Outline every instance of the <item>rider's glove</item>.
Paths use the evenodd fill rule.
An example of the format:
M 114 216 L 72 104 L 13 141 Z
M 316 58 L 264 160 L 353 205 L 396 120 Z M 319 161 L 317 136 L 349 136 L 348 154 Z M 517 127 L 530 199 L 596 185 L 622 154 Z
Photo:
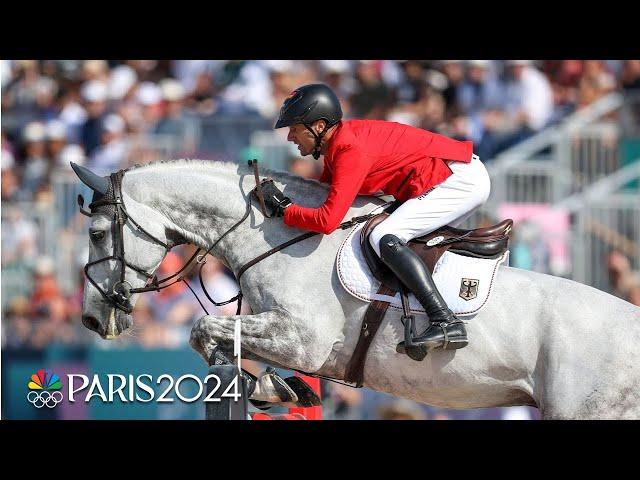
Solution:
M 292 204 L 291 200 L 282 193 L 274 183 L 273 180 L 267 180 L 262 183 L 262 192 L 264 197 L 265 205 L 270 211 L 271 215 L 276 217 L 280 217 L 284 216 L 284 210 Z

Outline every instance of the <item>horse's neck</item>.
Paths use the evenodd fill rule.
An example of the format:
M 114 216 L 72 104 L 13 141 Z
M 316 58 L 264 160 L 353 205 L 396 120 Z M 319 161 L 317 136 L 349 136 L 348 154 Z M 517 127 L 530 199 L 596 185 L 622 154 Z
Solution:
M 247 196 L 256 183 L 251 171 L 234 164 L 226 164 L 218 162 L 176 161 L 144 167 L 127 172 L 122 183 L 126 201 L 136 204 L 142 213 L 149 208 L 162 216 L 165 227 L 175 232 L 183 241 L 207 249 L 239 220 L 245 214 L 247 206 Z M 298 229 L 283 228 L 282 219 L 265 219 L 258 208 L 252 208 L 249 218 L 228 234 L 212 252 L 234 270 L 259 254 L 301 233 Z M 312 182 L 287 174 L 268 172 L 280 188 L 284 188 L 287 195 L 302 205 L 319 206 L 326 197 L 326 188 L 317 182 Z

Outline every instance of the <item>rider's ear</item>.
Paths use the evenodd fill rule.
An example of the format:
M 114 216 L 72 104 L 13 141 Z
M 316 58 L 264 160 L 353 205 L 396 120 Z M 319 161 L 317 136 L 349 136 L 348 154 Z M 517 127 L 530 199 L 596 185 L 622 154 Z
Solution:
M 317 121 L 316 126 L 316 133 L 319 134 L 325 130 L 326 130 L 327 126 L 327 122 L 324 120 L 321 119 Z

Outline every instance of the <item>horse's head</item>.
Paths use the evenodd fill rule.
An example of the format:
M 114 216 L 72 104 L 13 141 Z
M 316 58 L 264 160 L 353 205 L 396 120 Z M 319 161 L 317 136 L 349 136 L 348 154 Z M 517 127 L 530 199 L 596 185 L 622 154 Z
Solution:
M 112 339 L 132 326 L 132 311 L 141 289 L 145 287 L 170 247 L 166 229 L 155 211 L 126 195 L 122 190 L 123 170 L 113 174 L 109 177 L 101 177 L 85 168 L 72 163 L 72 167 L 82 182 L 91 188 L 94 192 L 89 212 L 83 208 L 84 201 L 80 195 L 78 201 L 82 213 L 92 218 L 89 230 L 89 258 L 85 268 L 85 281 L 82 322 L 88 328 L 96 332 L 106 339 Z

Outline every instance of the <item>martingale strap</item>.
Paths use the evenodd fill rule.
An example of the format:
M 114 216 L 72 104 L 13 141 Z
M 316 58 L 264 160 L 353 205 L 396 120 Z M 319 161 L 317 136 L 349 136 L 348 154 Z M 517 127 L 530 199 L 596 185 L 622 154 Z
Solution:
M 378 300 L 374 300 L 368 306 L 363 319 L 359 338 L 351 358 L 347 365 L 344 378 L 346 382 L 355 383 L 357 388 L 362 387 L 364 376 L 364 371 L 366 356 L 369 348 L 381 324 L 389 305 L 389 302 Z M 377 292 L 379 295 L 392 295 L 396 293 L 393 290 L 381 284 Z

